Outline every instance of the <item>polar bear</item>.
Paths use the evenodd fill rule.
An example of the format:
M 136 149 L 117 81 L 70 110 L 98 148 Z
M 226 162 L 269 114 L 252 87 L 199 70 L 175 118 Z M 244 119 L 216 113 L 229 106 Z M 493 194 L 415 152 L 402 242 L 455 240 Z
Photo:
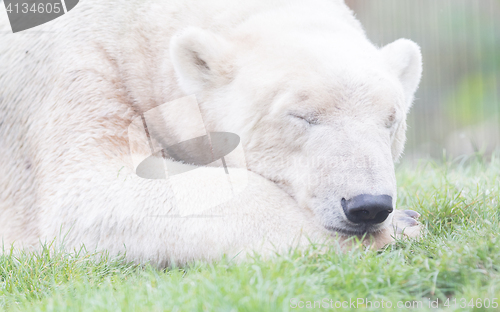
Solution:
M 81 246 L 107 250 L 112 254 L 125 253 L 128 260 L 139 262 L 149 261 L 161 266 L 198 259 L 213 260 L 224 254 L 233 255 L 254 251 L 264 254 L 292 246 L 306 246 L 312 242 L 333 243 L 358 235 L 377 248 L 391 242 L 395 235 L 417 236 L 419 231 L 416 212 L 395 210 L 396 190 L 394 163 L 401 155 L 405 140 L 406 118 L 421 77 L 422 65 L 419 47 L 410 40 L 400 39 L 379 49 L 371 43 L 347 6 L 341 0 L 265 0 L 107 1 L 85 0 L 69 13 L 34 29 L 10 35 L 5 14 L 0 23 L 0 209 L 0 235 L 5 245 L 27 247 L 58 238 L 69 248 Z M 240 136 L 247 167 L 231 170 L 235 180 L 245 177 L 248 183 L 245 190 L 231 200 L 209 209 L 207 218 L 168 218 L 168 212 L 175 208 L 174 193 L 167 180 L 143 179 L 135 173 L 131 160 L 127 128 L 135 117 L 160 105 L 195 95 L 207 132 L 224 131 Z M 178 128 L 183 122 L 176 113 L 182 108 L 172 104 L 169 109 L 167 138 L 174 141 L 189 128 Z M 188 199 L 202 204 L 206 193 L 201 189 Z M 220 168 L 204 167 L 195 170 L 207 175 Z M 217 188 L 222 181 L 214 179 L 207 187 Z M 177 201 L 189 200 L 181 196 Z

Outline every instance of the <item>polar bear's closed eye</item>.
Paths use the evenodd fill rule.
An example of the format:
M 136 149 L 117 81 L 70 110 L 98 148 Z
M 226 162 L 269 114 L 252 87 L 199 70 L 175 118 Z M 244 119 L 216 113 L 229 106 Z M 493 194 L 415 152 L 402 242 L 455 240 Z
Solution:
M 296 120 L 299 120 L 300 122 L 304 122 L 308 125 L 310 126 L 317 125 L 320 123 L 317 115 L 315 114 L 308 113 L 294 112 L 293 111 L 288 113 L 289 116 Z

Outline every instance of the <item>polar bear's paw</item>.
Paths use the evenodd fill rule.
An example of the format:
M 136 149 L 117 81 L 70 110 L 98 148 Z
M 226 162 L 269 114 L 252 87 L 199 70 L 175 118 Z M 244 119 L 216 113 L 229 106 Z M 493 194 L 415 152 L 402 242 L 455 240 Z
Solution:
M 406 237 L 414 238 L 418 237 L 421 233 L 421 223 L 416 220 L 420 217 L 419 213 L 412 210 L 395 210 L 392 224 L 394 231 L 394 233 L 397 238 Z
M 371 234 L 364 242 L 365 245 L 375 249 L 379 249 L 389 244 L 394 243 L 397 239 L 406 238 L 418 238 L 421 234 L 421 223 L 417 220 L 420 216 L 420 214 L 411 210 L 395 210 L 391 224 L 379 232 Z

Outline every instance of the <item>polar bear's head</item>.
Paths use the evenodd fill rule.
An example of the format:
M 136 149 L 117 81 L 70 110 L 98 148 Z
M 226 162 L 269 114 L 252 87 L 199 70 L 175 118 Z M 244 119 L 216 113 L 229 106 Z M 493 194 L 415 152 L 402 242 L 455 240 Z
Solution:
M 346 234 L 359 234 L 378 231 L 389 224 L 396 198 L 396 184 L 394 164 L 402 152 L 405 140 L 406 118 L 421 77 L 421 54 L 418 46 L 410 40 L 400 39 L 380 49 L 373 46 L 355 25 L 322 29 L 320 24 L 309 27 L 286 27 L 286 22 L 272 30 L 267 27 L 260 29 L 257 22 L 250 26 L 239 29 L 235 34 L 223 36 L 205 30 L 194 28 L 187 29 L 172 39 L 170 52 L 179 83 L 184 92 L 196 95 L 207 127 L 211 131 L 231 131 L 241 136 L 249 169 L 276 183 L 293 197 L 305 209 L 310 209 L 326 228 Z

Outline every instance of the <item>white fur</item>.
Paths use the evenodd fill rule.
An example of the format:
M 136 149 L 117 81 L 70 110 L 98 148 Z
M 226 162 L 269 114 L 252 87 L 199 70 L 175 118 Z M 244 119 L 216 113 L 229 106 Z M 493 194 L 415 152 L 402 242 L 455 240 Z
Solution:
M 32 245 L 64 235 L 67 248 L 86 244 L 87 248 L 106 249 L 115 254 L 126 250 L 128 259 L 166 265 L 171 260 L 183 262 L 195 259 L 216 259 L 225 253 L 231 255 L 252 250 L 266 251 L 309 243 L 306 238 L 319 241 L 336 237 L 335 233 L 362 233 L 343 214 L 339 200 L 363 193 L 392 195 L 396 200 L 396 185 L 393 162 L 402 152 L 405 139 L 405 119 L 421 75 L 421 56 L 417 45 L 408 40 L 397 41 L 380 50 L 370 44 L 357 20 L 342 1 L 314 0 L 236 1 L 232 0 L 186 1 L 107 1 L 85 0 L 66 15 L 31 30 L 11 35 L 5 18 L 0 23 L 0 234 L 6 244 Z M 127 127 L 138 113 L 195 93 L 208 131 L 230 131 L 241 136 L 249 171 L 233 169 L 234 179 L 248 179 L 248 188 L 233 200 L 205 212 L 223 217 L 204 218 L 167 218 L 162 216 L 176 209 L 173 200 L 186 195 L 174 194 L 169 180 L 144 180 L 135 175 L 128 145 Z M 377 247 L 391 241 L 391 217 L 372 232 Z M 167 141 L 178 142 L 183 130 L 172 106 Z M 189 199 L 204 203 L 203 191 Z M 199 173 L 208 175 L 219 168 L 203 168 Z M 214 179 L 211 188 L 225 181 Z M 302 117 L 316 124 L 311 126 Z

